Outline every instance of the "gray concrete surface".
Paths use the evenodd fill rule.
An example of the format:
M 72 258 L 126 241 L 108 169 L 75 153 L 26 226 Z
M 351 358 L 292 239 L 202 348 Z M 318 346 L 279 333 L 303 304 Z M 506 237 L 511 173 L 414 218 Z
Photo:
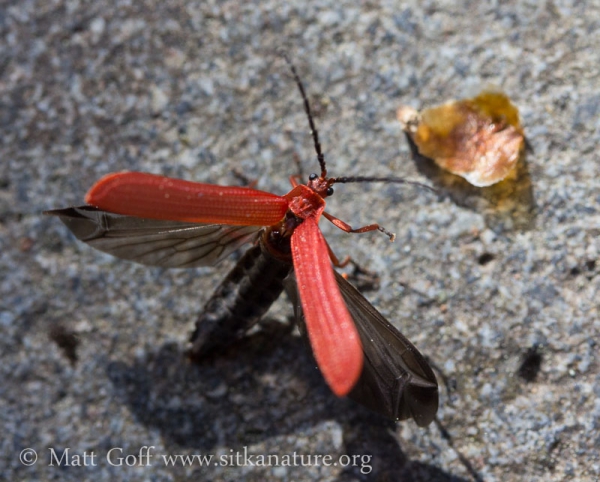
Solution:
M 600 229 L 599 133 L 600 129 L 600 6 L 597 1 L 421 2 L 285 2 L 6 0 L 0 2 L 0 375 L 0 480 L 237 480 L 590 481 L 600 477 L 600 378 L 597 356 Z M 441 383 L 440 423 L 421 430 L 412 422 L 393 424 L 329 393 L 300 338 L 277 328 L 292 315 L 284 298 L 269 312 L 271 331 L 254 333 L 245 343 L 199 366 L 190 366 L 182 355 L 196 315 L 235 259 L 212 269 L 168 271 L 121 262 L 78 243 L 58 220 L 40 215 L 44 209 L 81 204 L 86 191 L 102 174 L 122 170 L 140 170 L 213 183 L 236 184 L 235 168 L 258 180 L 258 188 L 285 194 L 297 154 L 306 173 L 317 168 L 299 95 L 283 60 L 273 51 L 284 47 L 295 61 L 310 94 L 331 175 L 398 175 L 439 187 L 441 196 L 401 186 L 339 185 L 327 210 L 353 225 L 380 222 L 399 236 L 393 245 L 382 234 L 348 235 L 322 222 L 323 230 L 338 256 L 349 254 L 382 277 L 379 289 L 366 292 L 367 297 L 431 359 Z M 400 103 L 420 108 L 471 94 L 490 84 L 502 88 L 519 108 L 530 147 L 519 184 L 506 191 L 473 189 L 449 179 L 425 161 L 413 157 L 394 115 Z M 322 454 L 344 463 L 344 456 L 368 455 L 370 467 L 310 466 L 211 466 L 167 466 L 161 455 L 243 456 L 244 449 L 255 455 Z M 37 463 L 27 467 L 18 457 L 28 447 L 39 453 Z M 88 466 L 52 467 L 51 448 L 61 460 Z M 152 459 L 136 458 L 144 446 L 154 446 Z M 132 465 L 119 466 L 119 453 Z

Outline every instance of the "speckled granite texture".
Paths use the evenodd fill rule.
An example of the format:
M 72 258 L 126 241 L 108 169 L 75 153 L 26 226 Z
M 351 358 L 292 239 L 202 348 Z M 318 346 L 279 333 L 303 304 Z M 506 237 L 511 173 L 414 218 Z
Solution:
M 600 380 L 598 360 L 600 261 L 600 153 L 600 7 L 597 1 L 407 2 L 154 1 L 4 0 L 0 4 L 0 480 L 127 481 L 226 480 L 352 481 L 356 480 L 457 481 L 591 481 L 600 478 Z M 86 190 L 103 174 L 121 170 L 139 170 L 212 183 L 239 184 L 234 168 L 257 180 L 257 188 L 285 194 L 297 154 L 306 173 L 317 169 L 301 100 L 284 61 L 274 51 L 283 46 L 294 60 L 310 94 L 331 175 L 400 175 L 438 187 L 441 196 L 404 186 L 338 185 L 327 210 L 355 226 L 379 221 L 398 235 L 395 244 L 380 234 L 348 235 L 322 221 L 323 230 L 339 257 L 348 254 L 381 276 L 380 288 L 365 295 L 412 340 L 437 368 L 441 387 L 439 424 L 421 430 L 412 422 L 394 424 L 330 394 L 299 336 L 282 328 L 292 309 L 283 298 L 269 312 L 271 323 L 228 352 L 193 367 L 182 355 L 196 315 L 235 259 L 214 268 L 167 272 L 119 261 L 78 243 L 58 220 L 40 215 L 44 209 L 81 204 Z M 394 114 L 400 104 L 421 108 L 469 95 L 490 84 L 505 90 L 520 110 L 529 145 L 520 183 L 509 197 L 456 183 L 413 155 Z M 243 456 L 244 448 L 250 455 L 330 454 L 331 466 L 236 466 L 167 464 L 161 455 Z M 362 467 L 344 467 L 355 454 L 373 457 Z M 86 466 L 51 467 L 51 450 L 64 462 Z M 37 463 L 26 467 L 28 459 L 27 447 L 39 453 Z M 153 446 L 151 460 L 139 456 L 144 446 Z

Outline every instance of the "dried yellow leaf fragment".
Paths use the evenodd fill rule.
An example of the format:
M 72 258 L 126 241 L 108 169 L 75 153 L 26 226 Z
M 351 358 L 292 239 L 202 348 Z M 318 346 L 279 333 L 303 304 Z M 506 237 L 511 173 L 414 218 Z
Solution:
M 515 168 L 524 144 L 524 137 L 517 109 L 505 94 L 499 92 L 485 91 L 474 98 L 454 101 L 419 112 L 412 108 L 403 106 L 398 109 L 397 117 L 405 131 L 411 136 L 421 155 L 433 159 L 440 167 L 464 178 L 473 185 L 480 187 L 492 185 L 504 179 L 515 172 Z

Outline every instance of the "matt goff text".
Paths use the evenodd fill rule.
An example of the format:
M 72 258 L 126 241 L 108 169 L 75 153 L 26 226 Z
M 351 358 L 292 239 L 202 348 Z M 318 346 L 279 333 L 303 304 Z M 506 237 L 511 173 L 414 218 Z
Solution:
M 177 465 L 186 466 L 207 466 L 211 465 L 224 467 L 229 466 L 245 467 L 252 466 L 262 467 L 285 466 L 291 467 L 306 466 L 323 466 L 360 467 L 361 473 L 366 474 L 371 472 L 371 455 L 342 455 L 335 457 L 331 455 L 313 454 L 299 454 L 295 452 L 291 454 L 250 454 L 245 446 L 242 451 L 229 450 L 229 454 L 211 455 L 192 454 L 188 455 L 167 455 L 154 453 L 155 446 L 142 446 L 136 453 L 126 453 L 122 447 L 116 447 L 109 449 L 104 457 L 104 461 L 100 461 L 96 452 L 92 451 L 74 452 L 68 447 L 62 450 L 48 449 L 48 466 L 65 467 L 94 467 L 101 463 L 107 463 L 114 467 L 152 466 L 155 459 L 166 466 L 173 466 Z M 21 451 L 20 460 L 23 465 L 30 466 L 39 461 L 35 450 L 29 448 Z

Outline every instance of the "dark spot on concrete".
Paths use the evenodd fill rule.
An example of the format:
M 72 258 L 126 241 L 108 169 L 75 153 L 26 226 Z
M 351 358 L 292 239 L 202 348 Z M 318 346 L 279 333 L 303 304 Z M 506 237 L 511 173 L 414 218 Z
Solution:
M 49 335 L 50 339 L 57 344 L 62 351 L 65 357 L 70 361 L 73 366 L 78 361 L 77 348 L 79 343 L 77 335 L 61 324 L 55 324 L 50 330 Z
M 527 350 L 524 355 L 520 366 L 517 372 L 518 375 L 527 382 L 531 383 L 535 382 L 543 361 L 543 356 L 538 345 L 534 345 Z
M 495 257 L 493 254 L 489 253 L 486 252 L 486 253 L 481 254 L 478 259 L 478 263 L 481 265 L 485 265 L 495 259 Z

